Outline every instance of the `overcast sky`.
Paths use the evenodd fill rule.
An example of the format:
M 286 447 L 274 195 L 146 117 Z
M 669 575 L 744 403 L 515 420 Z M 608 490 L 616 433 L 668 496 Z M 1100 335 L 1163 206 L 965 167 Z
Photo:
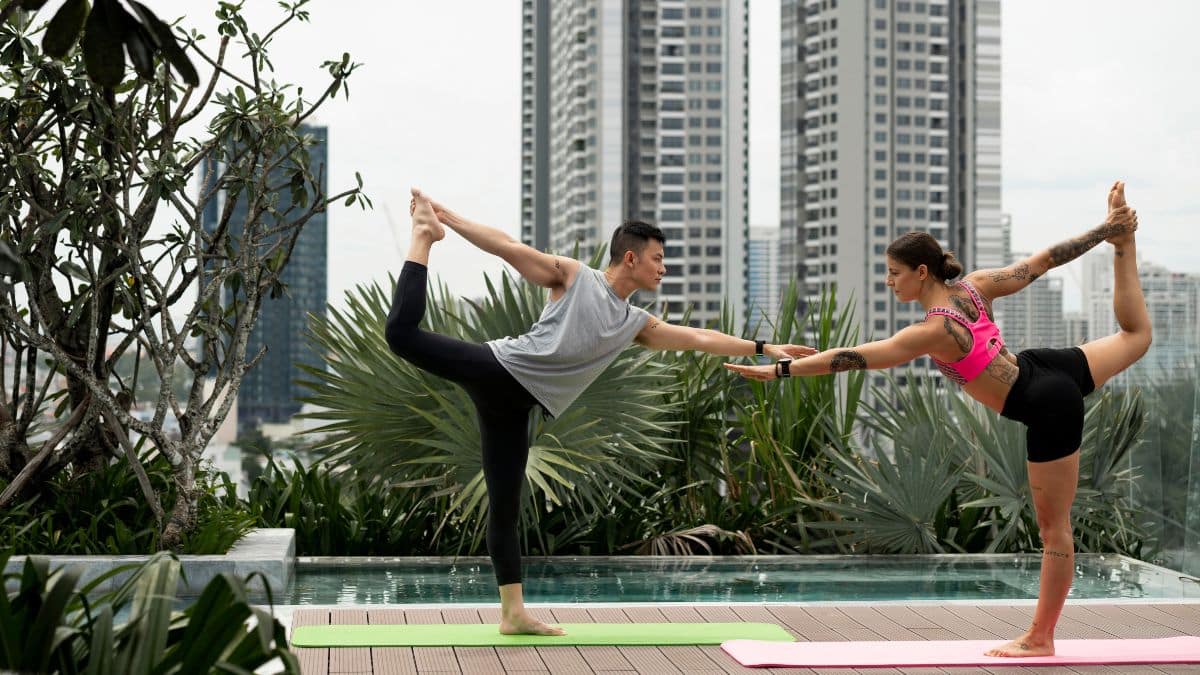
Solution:
M 351 99 L 333 101 L 319 118 L 330 127 L 330 190 L 350 186 L 359 170 L 377 209 L 371 213 L 337 206 L 330 213 L 329 299 L 338 306 L 345 291 L 398 270 L 408 241 L 407 186 L 416 185 L 466 215 L 516 234 L 519 226 L 520 4 L 517 0 L 451 0 L 378 3 L 314 1 L 309 7 L 312 19 L 280 34 L 272 50 L 278 78 L 317 92 L 322 85 L 320 62 L 348 53 L 364 65 L 351 79 Z M 1200 272 L 1197 226 L 1200 219 L 1200 41 L 1200 3 L 1184 0 L 1133 3 L 1110 0 L 1006 0 L 1003 4 L 1003 210 L 1013 215 L 1013 248 L 1032 251 L 1082 232 L 1102 219 L 1106 187 L 1117 177 L 1128 181 L 1128 197 L 1140 214 L 1139 250 L 1143 258 L 1183 271 Z M 750 0 L 750 223 L 778 224 L 779 8 L 773 0 Z M 483 291 L 482 272 L 498 272 L 500 265 L 452 234 L 435 248 L 431 265 L 456 293 L 474 295 Z M 148 3 L 164 17 L 190 12 L 185 22 L 215 36 L 208 1 L 159 0 Z M 252 25 L 263 32 L 278 13 L 275 3 L 253 0 L 247 13 Z M 1068 273 L 1068 306 L 1078 305 Z M 388 211 L 399 232 L 389 228 Z

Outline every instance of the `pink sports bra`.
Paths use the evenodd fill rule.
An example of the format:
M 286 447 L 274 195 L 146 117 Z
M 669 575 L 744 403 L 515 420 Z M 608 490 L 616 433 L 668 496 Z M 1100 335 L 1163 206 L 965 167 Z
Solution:
M 949 363 L 932 359 L 945 376 L 960 385 L 965 385 L 982 373 L 1004 346 L 999 329 L 989 317 L 980 296 L 971 284 L 964 280 L 955 284 L 969 294 L 978 311 L 978 319 L 972 322 L 959 311 L 943 307 L 935 307 L 928 310 L 926 317 L 933 315 L 941 315 L 957 321 L 969 330 L 972 336 L 972 345 L 969 352 L 959 360 Z

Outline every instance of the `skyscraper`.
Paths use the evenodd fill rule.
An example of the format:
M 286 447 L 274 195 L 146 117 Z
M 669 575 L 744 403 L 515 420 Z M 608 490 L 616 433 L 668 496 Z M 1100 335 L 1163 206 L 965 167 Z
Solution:
M 747 318 L 751 328 L 758 326 L 757 336 L 766 340 L 770 335 L 779 310 L 781 290 L 778 278 L 780 241 L 779 228 L 768 226 L 750 227 L 750 238 L 748 248 L 748 292 L 749 300 Z
M 914 229 L 929 232 L 971 269 L 980 253 L 991 257 L 1003 236 L 1000 207 L 1000 0 L 930 0 L 918 2 L 882 0 L 782 0 L 781 143 L 781 285 L 797 279 L 803 300 L 815 301 L 823 287 L 836 284 L 841 303 L 853 296 L 864 322 L 864 337 L 887 335 L 922 318 L 923 310 L 917 304 L 897 305 L 885 285 L 885 248 L 898 235 Z
M 324 315 L 327 299 L 327 213 L 319 212 L 304 224 L 288 263 L 280 275 L 280 281 L 287 286 L 285 293 L 279 298 L 263 297 L 257 322 L 248 339 L 247 358 L 253 357 L 265 345 L 268 349 L 262 361 L 245 373 L 238 394 L 237 417 L 239 429 L 254 428 L 264 423 L 282 423 L 288 421 L 302 407 L 298 398 L 308 392 L 294 382 L 302 375 L 299 365 L 321 366 L 320 357 L 305 338 L 309 314 Z M 328 139 L 326 127 L 302 125 L 301 133 L 313 136 L 316 142 L 309 149 L 309 164 L 312 175 L 320 177 L 322 193 L 326 192 Z M 248 208 L 243 198 L 234 205 L 229 225 L 233 239 L 241 239 Z M 203 215 L 203 228 L 212 233 L 218 224 L 225 197 L 222 193 L 219 199 L 212 200 Z M 285 213 L 291 205 L 291 194 L 285 190 L 279 192 L 278 212 Z M 270 182 L 286 184 L 283 171 Z M 231 302 L 231 291 L 227 288 L 222 299 L 223 303 Z M 209 165 L 205 163 L 202 175 L 208 175 Z
M 746 306 L 747 178 L 747 1 L 738 0 L 655 0 L 550 2 L 546 0 L 523 0 L 522 195 L 522 239 L 533 246 L 587 257 L 607 242 L 614 228 L 626 219 L 649 220 L 663 229 L 667 237 L 665 274 L 658 299 L 675 318 L 689 308 L 695 325 L 717 319 L 724 299 L 740 320 Z

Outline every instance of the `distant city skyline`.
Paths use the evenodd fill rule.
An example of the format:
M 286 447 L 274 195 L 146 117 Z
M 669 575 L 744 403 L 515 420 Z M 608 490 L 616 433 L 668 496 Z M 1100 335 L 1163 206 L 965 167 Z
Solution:
M 279 34 L 274 50 L 275 78 L 317 93 L 324 85 L 320 63 L 346 52 L 365 65 L 350 81 L 350 100 L 332 100 L 316 120 L 330 127 L 330 189 L 352 184 L 357 170 L 377 208 L 372 212 L 337 206 L 330 210 L 329 301 L 342 306 L 344 293 L 359 284 L 386 281 L 399 267 L 408 243 L 407 187 L 418 184 L 449 206 L 519 237 L 520 207 L 521 3 L 436 2 L 372 6 L 370 21 L 390 27 L 386 38 L 374 39 L 361 28 L 364 14 L 319 1 L 308 6 L 312 21 Z M 1200 91 L 1183 85 L 1192 77 L 1187 65 L 1200 62 L 1200 43 L 1189 35 L 1200 18 L 1200 5 L 1184 1 L 1155 3 L 1153 11 L 1130 12 L 1128 2 L 1006 0 L 1003 5 L 1002 209 L 1013 216 L 1012 247 L 1034 251 L 1083 231 L 1103 218 L 1103 193 L 1112 180 L 1123 177 L 1140 216 L 1139 249 L 1143 257 L 1173 270 L 1200 272 L 1193 227 L 1200 219 L 1200 201 L 1193 187 L 1200 182 L 1200 131 L 1192 122 L 1200 111 Z M 778 224 L 779 190 L 779 3 L 750 0 L 750 223 Z M 452 235 L 434 249 L 433 270 L 456 293 L 472 296 L 484 291 L 482 272 L 497 273 L 503 265 Z M 213 12 L 179 0 L 161 0 L 152 6 L 164 18 L 188 13 L 186 24 L 215 39 Z M 245 10 L 253 27 L 262 30 L 280 15 L 274 3 L 261 3 Z M 1063 295 L 1078 298 L 1078 288 L 1067 275 Z

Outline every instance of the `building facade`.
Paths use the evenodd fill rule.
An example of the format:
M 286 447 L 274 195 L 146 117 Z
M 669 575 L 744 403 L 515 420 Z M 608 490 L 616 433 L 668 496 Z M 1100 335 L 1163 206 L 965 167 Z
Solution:
M 300 365 L 322 366 L 321 358 L 306 338 L 310 314 L 324 316 L 327 301 L 328 233 L 326 212 L 322 210 L 305 223 L 279 279 L 287 288 L 279 298 L 263 297 L 257 322 L 248 339 L 247 359 L 266 347 L 267 352 L 261 361 L 245 373 L 238 393 L 237 406 L 237 423 L 240 430 L 287 422 L 301 407 L 300 397 L 309 392 L 295 382 L 303 375 Z M 304 125 L 300 132 L 313 136 L 315 143 L 308 148 L 310 172 L 321 179 L 321 192 L 326 193 L 328 133 L 327 127 Z M 235 240 L 240 239 L 248 215 L 246 202 L 240 198 L 233 208 L 228 226 Z M 210 202 L 202 217 L 204 230 L 213 232 L 225 207 L 225 197 L 221 195 Z M 279 192 L 278 212 L 286 212 L 291 205 L 290 191 Z M 232 300 L 232 291 L 226 287 L 221 301 L 227 306 Z M 286 183 L 282 171 L 272 182 Z M 209 165 L 205 163 L 202 175 L 210 176 Z
M 995 258 L 1004 239 L 1000 208 L 1000 4 L 998 0 L 783 0 L 781 8 L 781 285 L 796 280 L 807 303 L 818 299 L 822 290 L 835 285 L 840 304 L 853 299 L 863 320 L 863 338 L 888 335 L 924 317 L 919 304 L 897 304 L 885 284 L 885 248 L 897 236 L 913 229 L 929 232 L 971 269 L 980 257 Z
M 746 310 L 748 99 L 747 76 L 748 3 L 744 0 L 653 0 L 556 2 L 523 0 L 522 197 L 522 239 L 530 245 L 586 259 L 609 242 L 613 229 L 627 219 L 647 220 L 662 228 L 667 238 L 665 275 L 658 297 L 640 296 L 677 318 L 687 310 L 697 326 L 718 319 L 724 301 L 740 321 Z
M 781 286 L 778 279 L 780 247 L 779 228 L 768 226 L 750 227 L 750 237 L 748 249 L 748 322 L 759 338 L 768 339 L 779 310 L 781 295 Z

